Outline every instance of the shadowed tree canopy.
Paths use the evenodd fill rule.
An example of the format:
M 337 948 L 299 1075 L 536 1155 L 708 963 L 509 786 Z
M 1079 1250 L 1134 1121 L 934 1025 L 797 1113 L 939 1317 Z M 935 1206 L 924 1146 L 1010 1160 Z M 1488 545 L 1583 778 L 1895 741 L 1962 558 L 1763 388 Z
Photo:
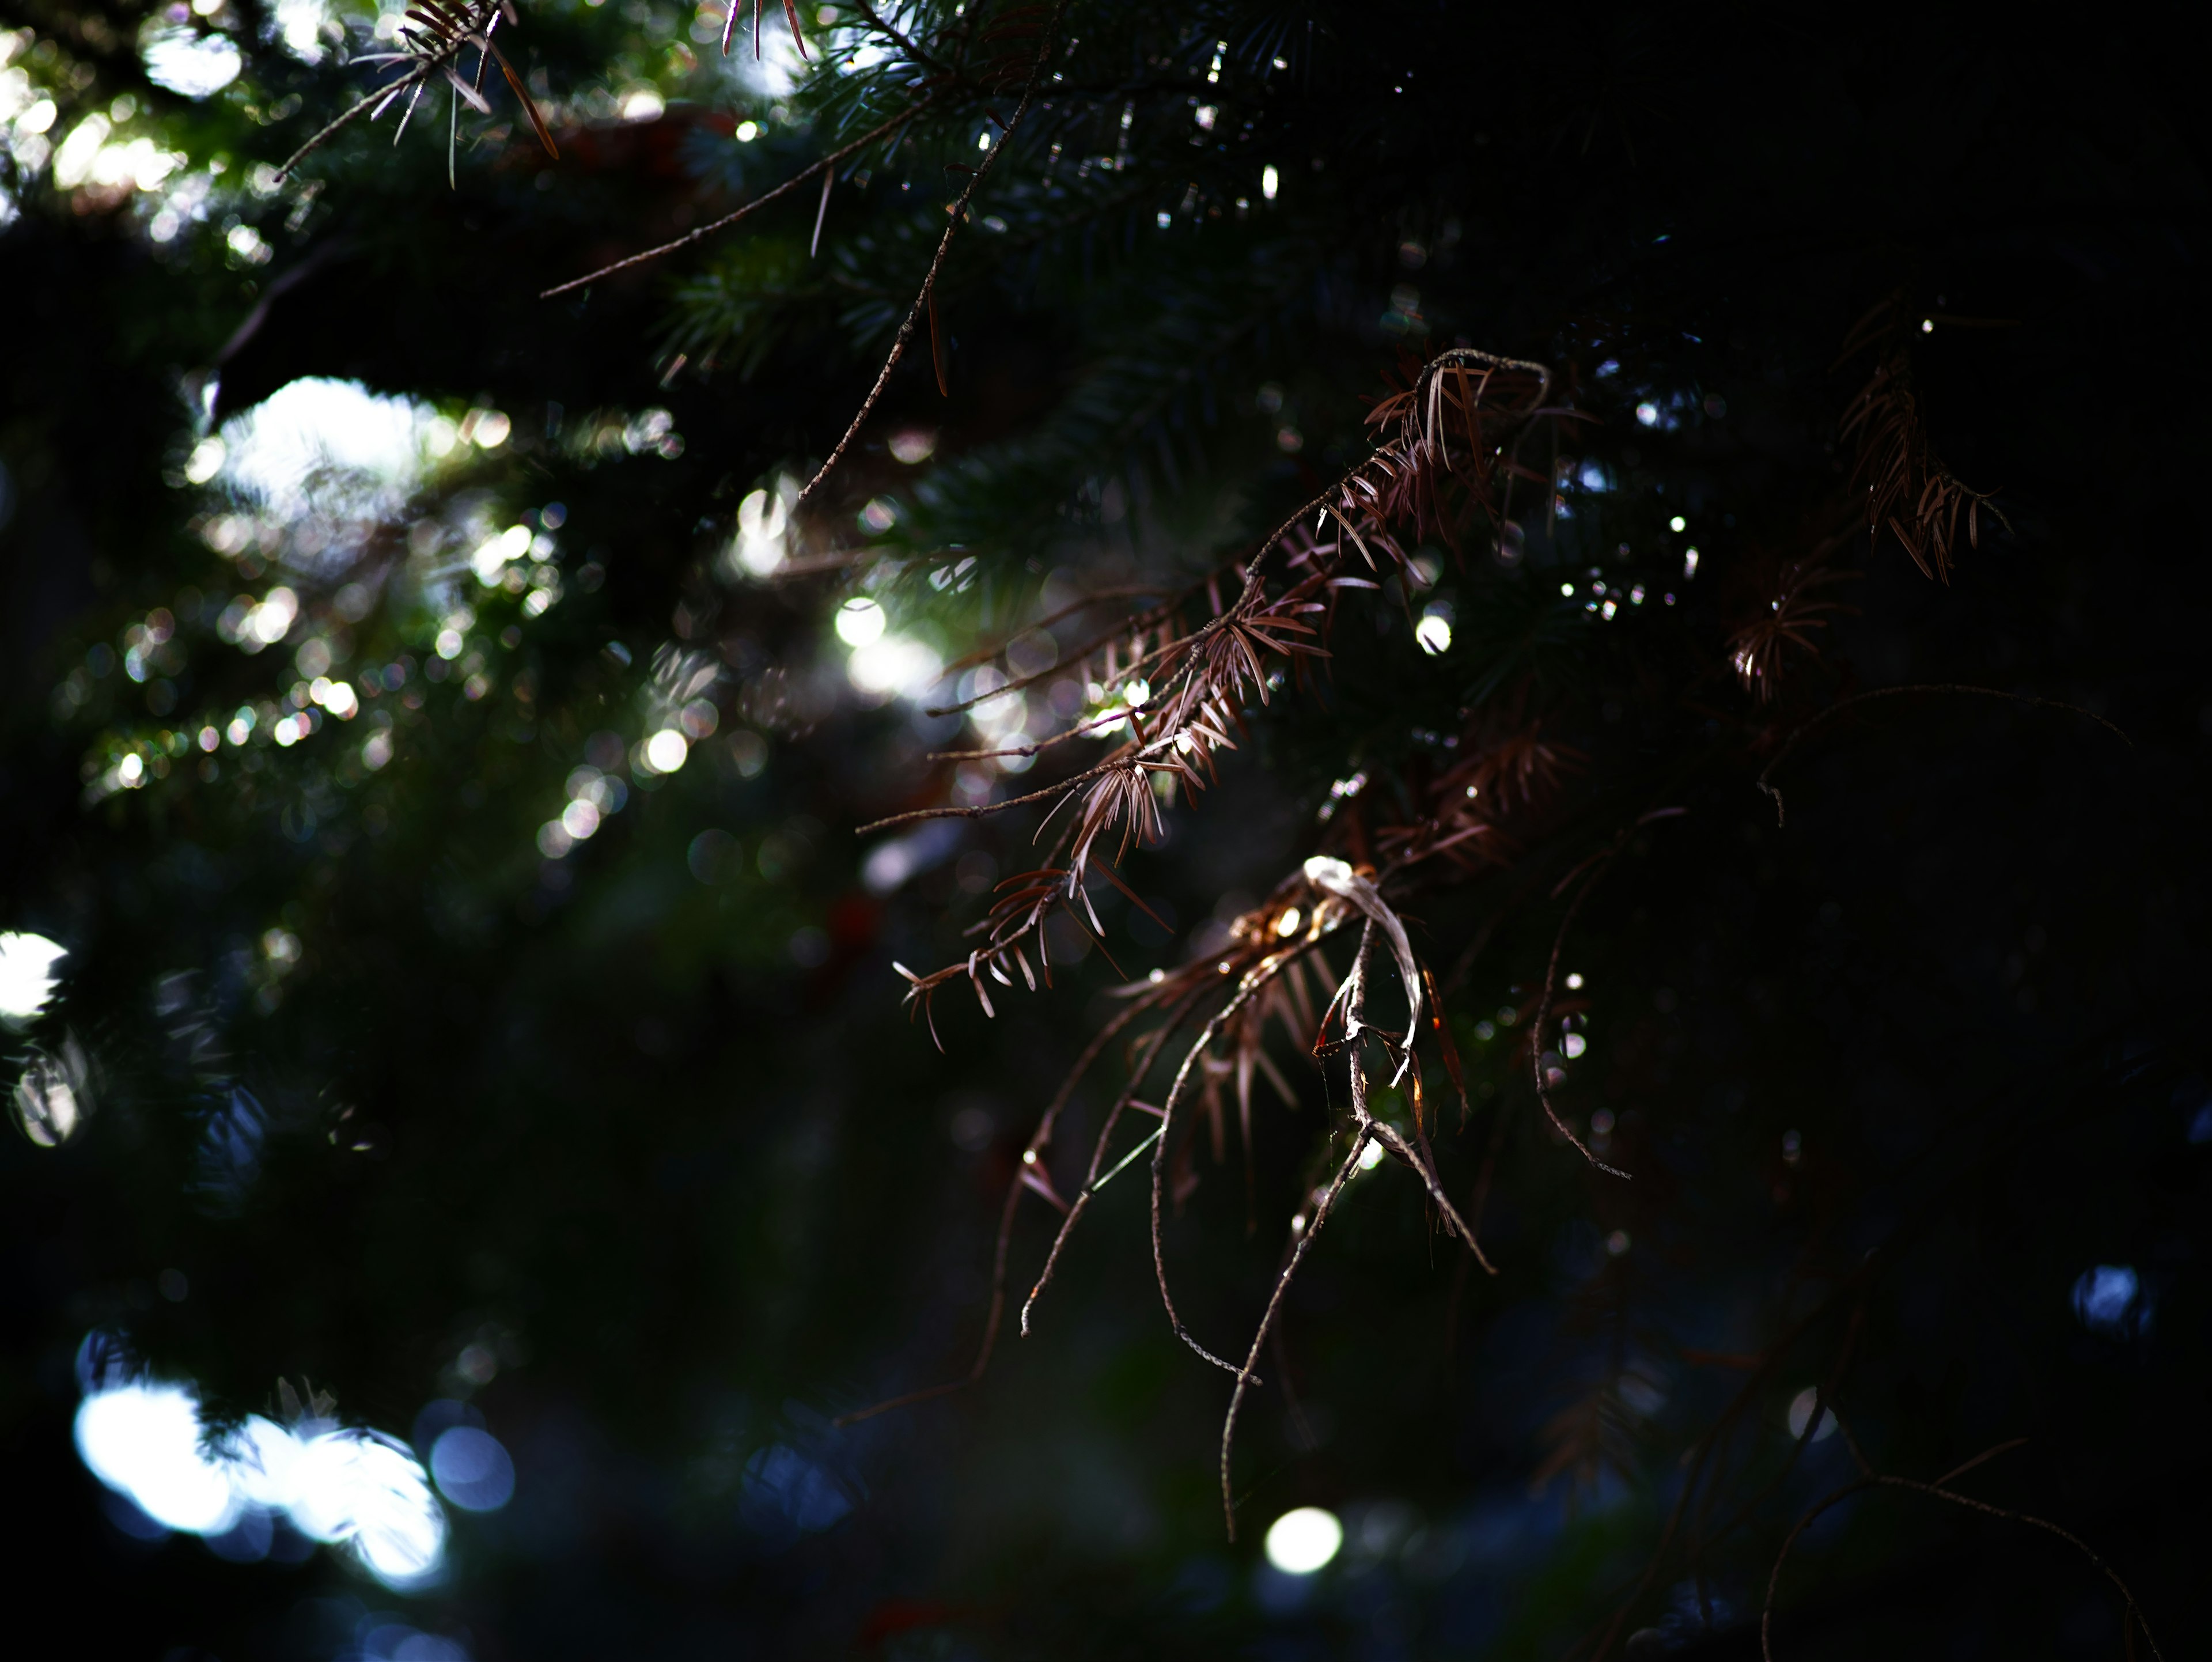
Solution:
M 19 1573 L 122 1655 L 334 1659 L 668 1656 L 1485 1658 L 2187 1656 L 2203 1646 L 2212 1056 L 2207 1056 L 2207 568 L 2198 547 L 2209 185 L 2200 20 L 2178 8 L 2063 29 L 1935 14 L 988 1 L 683 8 L 642 0 L 28 4 L 0 33 L 0 790 L 7 1329 L 0 1432 L 18 1480 Z

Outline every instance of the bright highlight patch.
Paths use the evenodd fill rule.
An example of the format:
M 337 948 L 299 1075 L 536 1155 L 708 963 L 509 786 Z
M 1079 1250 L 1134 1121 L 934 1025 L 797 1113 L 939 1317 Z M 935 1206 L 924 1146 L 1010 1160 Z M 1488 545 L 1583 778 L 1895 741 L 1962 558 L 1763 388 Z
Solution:
M 50 1001 L 58 982 L 51 971 L 54 964 L 67 954 L 66 948 L 42 936 L 27 933 L 0 934 L 0 1020 L 18 1028 L 38 1018 Z
M 193 100 L 207 98 L 234 81 L 243 68 L 242 54 L 232 41 L 220 33 L 198 33 L 185 27 L 161 29 L 147 44 L 143 55 L 149 81 Z
M 146 1514 L 167 1528 L 204 1535 L 222 1533 L 235 1519 L 242 1504 L 224 1467 L 204 1458 L 200 1448 L 201 1425 L 196 1397 L 182 1386 L 135 1384 L 89 1396 L 75 1419 L 76 1441 L 87 1466 L 111 1488 L 128 1496 Z
M 848 676 L 857 691 L 877 696 L 902 695 L 915 696 L 937 682 L 943 670 L 938 654 L 921 643 L 899 636 L 883 636 L 855 648 L 848 662 Z
M 507 564 L 529 554 L 533 537 L 528 527 L 518 524 L 484 542 L 471 557 L 471 564 L 481 586 L 492 587 L 501 581 Z
M 738 514 L 738 533 L 732 551 L 740 569 L 757 578 L 769 576 L 781 566 L 786 557 L 785 532 L 787 521 L 787 508 L 781 496 L 757 489 L 742 500 Z
M 655 733 L 644 744 L 645 762 L 658 774 L 672 774 L 682 768 L 688 756 L 688 742 L 681 733 L 671 728 L 665 728 Z
M 1342 1524 L 1334 1513 L 1321 1507 L 1305 1507 L 1284 1513 L 1267 1531 L 1264 1544 L 1267 1559 L 1277 1569 L 1289 1574 L 1304 1575 L 1316 1573 L 1335 1557 L 1343 1543 Z
M 207 1447 L 197 1397 L 188 1386 L 137 1381 L 95 1391 L 80 1405 L 75 1440 L 88 1469 L 165 1528 L 217 1537 L 252 1519 L 265 1543 L 268 1515 L 284 1512 L 301 1534 L 348 1549 L 384 1585 L 400 1589 L 422 1586 L 443 1567 L 447 1521 L 420 1464 L 399 1441 L 381 1433 L 308 1421 L 295 1432 L 252 1415 L 219 1448 Z
M 836 630 L 841 639 L 849 646 L 859 648 L 871 644 L 884 635 L 888 626 L 888 618 L 882 606 L 874 600 L 862 597 L 848 600 L 840 609 L 836 619 Z

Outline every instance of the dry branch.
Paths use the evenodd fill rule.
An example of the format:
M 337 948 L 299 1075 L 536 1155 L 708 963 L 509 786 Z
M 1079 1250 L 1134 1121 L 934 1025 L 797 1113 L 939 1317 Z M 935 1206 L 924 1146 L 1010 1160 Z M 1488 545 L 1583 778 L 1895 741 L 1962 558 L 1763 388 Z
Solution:
M 722 216 L 670 241 L 612 263 L 585 275 L 541 291 L 539 299 L 550 299 L 701 241 L 796 190 L 801 184 L 819 174 L 824 176 L 823 209 L 827 203 L 827 183 L 839 163 L 922 114 L 934 101 L 934 95 L 926 95 L 914 106 L 889 119 L 765 192 Z
M 1778 828 L 1785 824 L 1784 803 L 1779 789 L 1769 782 L 1771 776 L 1789 758 L 1804 735 L 1844 710 L 1873 700 L 1910 694 L 1964 694 L 2004 699 L 2027 706 L 2057 709 L 2087 717 L 2121 739 L 2132 751 L 2134 740 L 2113 722 L 2096 712 L 2069 703 L 1966 684 L 1917 684 L 1865 691 L 1842 699 L 1826 707 L 1793 730 L 1756 779 L 1757 788 L 1773 800 L 1777 809 Z
M 2056 1524 L 2033 1514 L 1997 1507 L 1958 1493 L 1947 1486 L 1954 1479 L 1996 1456 L 2021 1445 L 2023 1439 L 1996 1445 L 1930 1482 L 1872 1471 L 1854 1443 L 1852 1451 L 1863 1470 L 1861 1477 L 1831 1492 L 1798 1518 L 1785 1538 L 1771 1572 L 1762 1609 L 1759 1629 L 1762 1662 L 1774 1662 L 1771 1639 L 1772 1610 L 1782 1571 L 1792 1549 L 1805 1530 L 1830 1509 L 1860 1494 L 1879 1488 L 1924 1495 L 1974 1512 L 2040 1530 L 2070 1545 L 2113 1585 L 2124 1604 L 2123 1624 L 2139 1628 L 2155 1662 L 2163 1662 L 2163 1654 L 2130 1587 L 2118 1574 L 2081 1538 Z
M 951 218 L 915 301 L 901 326 L 876 380 L 842 437 L 799 494 L 796 506 L 803 508 L 834 470 L 874 409 L 925 313 L 931 318 L 933 349 L 936 342 L 934 290 L 954 238 L 974 198 L 1025 119 L 1041 84 L 1066 0 L 1058 0 L 1043 30 L 1035 62 L 1012 120 L 1006 123 L 999 142 L 991 146 L 954 204 L 947 209 Z M 945 389 L 940 358 L 939 373 L 940 393 Z

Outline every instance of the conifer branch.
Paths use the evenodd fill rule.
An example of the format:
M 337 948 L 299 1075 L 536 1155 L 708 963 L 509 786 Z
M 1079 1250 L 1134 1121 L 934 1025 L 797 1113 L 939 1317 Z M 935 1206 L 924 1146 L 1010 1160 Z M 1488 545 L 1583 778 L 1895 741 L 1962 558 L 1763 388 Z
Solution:
M 476 107 L 489 109 L 478 91 L 461 80 L 453 65 L 464 48 L 473 44 L 480 49 L 479 84 L 486 62 L 498 53 L 489 37 L 503 9 L 503 0 L 480 0 L 459 11 L 448 10 L 433 0 L 416 0 L 401 33 L 411 49 L 399 52 L 368 54 L 352 61 L 375 64 L 406 63 L 412 65 L 397 79 L 360 98 L 307 140 L 275 171 L 274 183 L 286 180 L 300 162 L 366 113 L 373 119 L 404 92 L 417 97 L 424 86 L 441 76 L 453 84 L 457 100 L 464 95 Z M 535 106 L 501 55 L 502 71 L 523 103 L 544 146 L 557 157 L 557 151 Z
M 811 164 L 780 184 L 724 216 L 668 242 L 611 263 L 589 273 L 541 291 L 538 298 L 550 299 L 699 242 L 796 190 L 805 181 L 817 175 L 825 175 L 824 210 L 827 203 L 826 182 L 840 162 L 919 117 L 936 101 L 937 95 L 931 93 L 908 109 L 890 118 Z
M 925 314 L 931 317 L 934 340 L 934 295 L 938 279 L 969 204 L 1022 125 L 1041 85 L 1066 0 L 1058 0 L 1042 33 L 1038 52 L 1016 112 L 948 211 L 951 221 L 941 237 L 921 289 L 898 331 L 875 381 L 845 432 L 799 496 L 793 512 L 805 506 L 841 460 L 874 409 Z

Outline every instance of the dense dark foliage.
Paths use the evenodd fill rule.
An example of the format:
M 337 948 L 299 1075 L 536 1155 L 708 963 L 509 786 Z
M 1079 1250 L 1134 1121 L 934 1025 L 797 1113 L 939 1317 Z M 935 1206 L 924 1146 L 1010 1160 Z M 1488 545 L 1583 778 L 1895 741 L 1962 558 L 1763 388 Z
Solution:
M 67 948 L 51 1007 L 9 1033 L 3 1438 L 23 1578 L 116 1655 L 2187 1655 L 2212 1631 L 2203 1580 L 2209 1078 L 2201 30 L 2180 13 L 2003 33 L 1923 12 L 1695 17 L 1601 8 L 528 5 L 495 34 L 485 114 L 363 11 L 38 1 L 0 63 L 0 928 Z M 82 1395 L 135 1373 L 195 1383 L 211 1426 L 286 1414 L 279 1379 L 330 1391 L 336 1419 L 428 1441 L 456 1414 L 512 1451 L 514 1499 L 454 1513 L 441 1580 L 398 1592 L 284 1533 L 229 1562 L 146 1521 L 71 1445 Z M 1427 982 L 1418 1072 L 1324 1014 L 1365 934 L 1373 1021 L 1394 1036 L 1409 992 L 1382 918 Z M 1150 1260 L 1194 1342 L 1231 1360 L 1333 1177 L 1224 1452 L 1237 1385 L 1176 1337 Z M 1267 1567 L 1258 1537 L 1289 1508 L 1344 1520 L 1341 1555 L 1310 1578 Z M 1048 1290 L 1015 1325 L 1068 1204 L 1169 1114 L 1143 1160 L 1085 1201 Z M 429 89 L 396 148 L 398 107 L 301 148 L 383 76 Z M 662 257 L 568 286 L 798 180 L 787 195 Z M 280 452 L 286 411 L 342 412 L 321 458 Z

